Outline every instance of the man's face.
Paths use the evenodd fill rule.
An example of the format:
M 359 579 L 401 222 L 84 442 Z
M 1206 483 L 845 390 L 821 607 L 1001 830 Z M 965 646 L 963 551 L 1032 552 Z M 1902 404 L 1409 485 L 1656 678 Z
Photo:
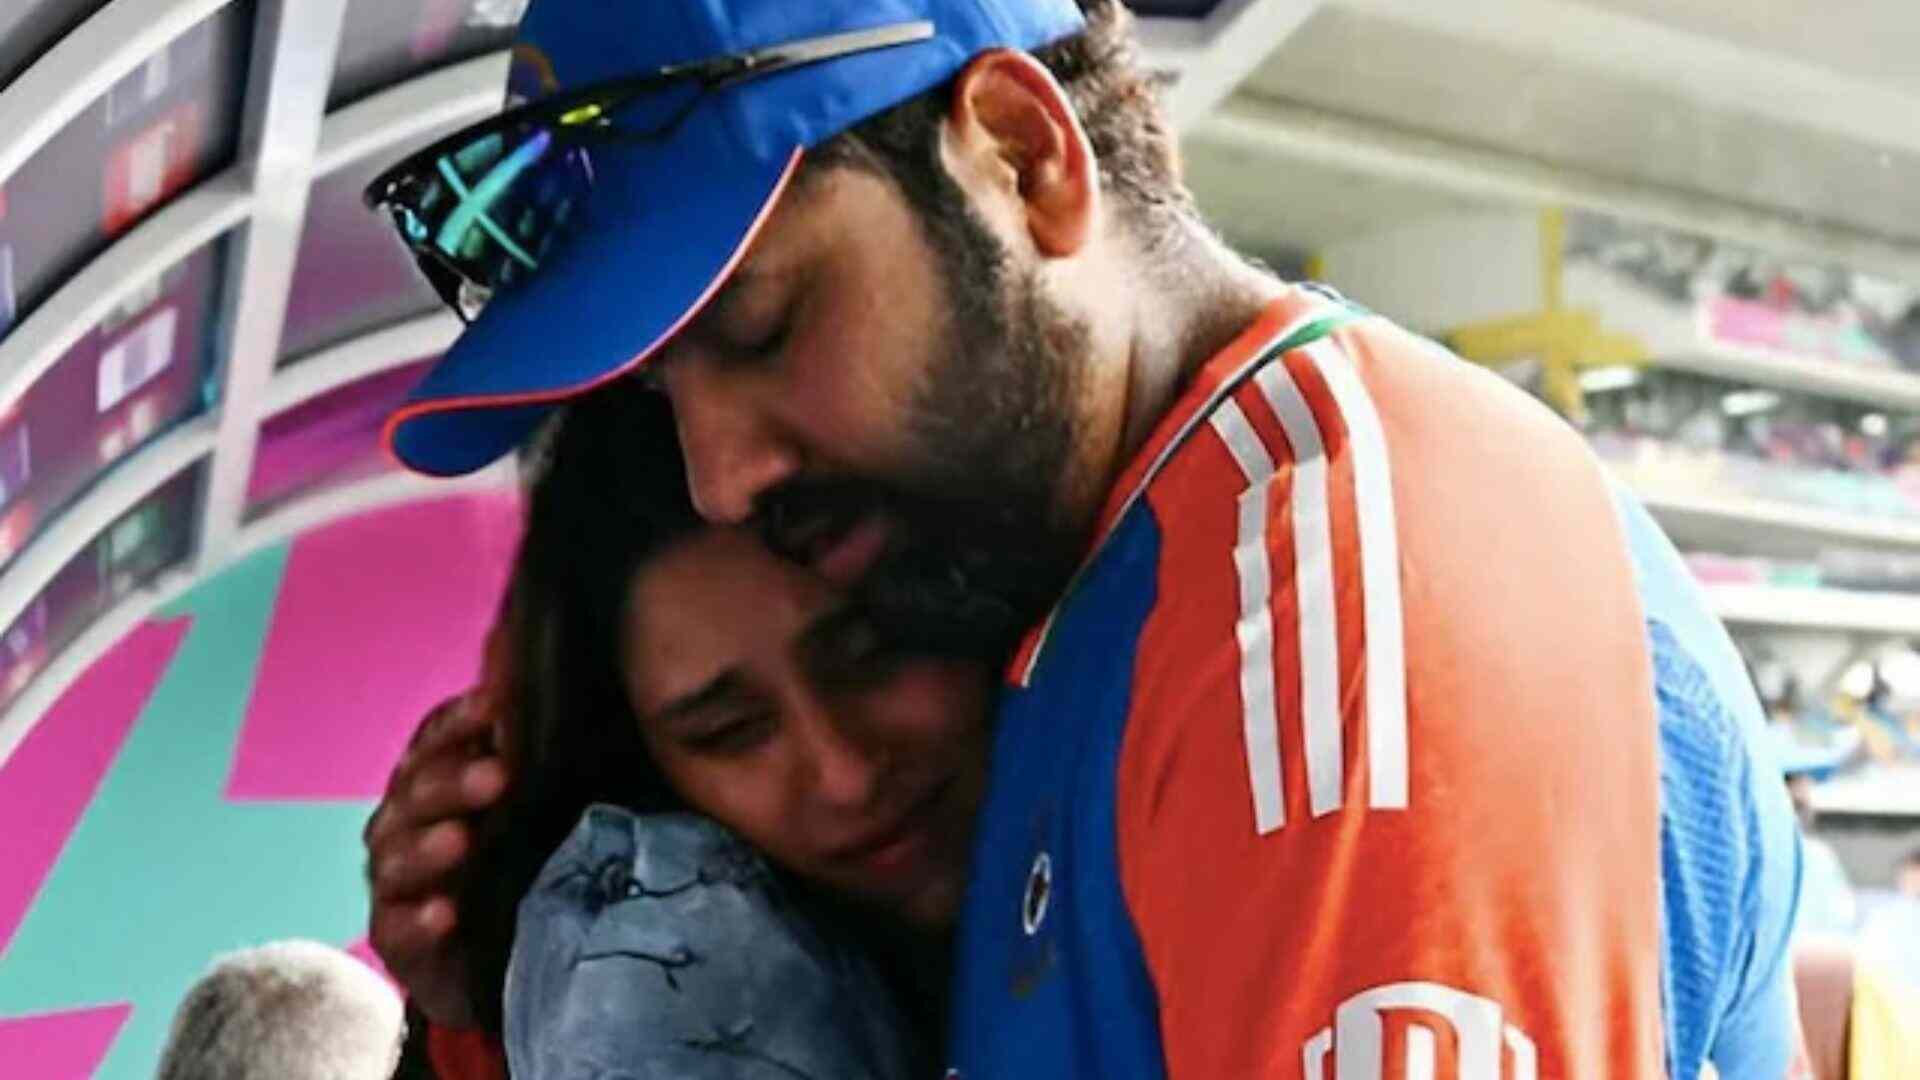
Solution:
M 774 546 L 841 584 L 854 584 L 896 632 L 932 647 L 987 656 L 1004 649 L 1062 588 L 1080 544 L 1055 508 L 1062 476 L 1072 454 L 1077 387 L 1089 335 L 1049 299 L 1031 262 L 1014 256 L 985 226 L 966 213 L 929 221 L 916 214 L 893 183 L 864 170 L 842 167 L 816 173 L 787 195 L 729 285 L 657 361 L 655 376 L 672 399 L 697 508 L 711 521 L 757 523 Z

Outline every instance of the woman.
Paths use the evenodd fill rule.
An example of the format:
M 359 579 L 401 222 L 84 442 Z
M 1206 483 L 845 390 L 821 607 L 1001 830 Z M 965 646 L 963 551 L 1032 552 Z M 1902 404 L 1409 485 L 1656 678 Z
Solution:
M 467 922 L 473 1000 L 498 1002 L 516 906 L 537 880 L 514 959 L 515 996 L 506 1024 L 517 1076 L 545 1048 L 576 1055 L 602 1035 L 629 1054 L 637 1043 L 714 1046 L 713 1065 L 740 1060 L 738 1039 L 636 1029 L 688 1001 L 677 985 L 699 978 L 638 947 L 613 950 L 646 974 L 607 974 L 606 960 L 581 961 L 590 935 L 706 934 L 701 950 L 721 982 L 749 977 L 733 960 L 758 957 L 765 975 L 768 935 L 791 947 L 796 973 L 841 972 L 829 1005 L 869 1015 L 863 953 L 870 951 L 922 1048 L 937 1047 L 947 930 L 961 901 L 971 826 L 985 783 L 990 670 L 984 662 L 900 654 L 862 611 L 746 531 L 708 527 L 693 514 L 664 404 L 638 390 L 610 389 L 575 406 L 546 449 L 503 622 L 511 669 L 541 676 L 511 680 L 505 751 L 516 783 L 492 836 L 484 839 L 461 903 Z M 648 865 L 669 878 L 726 882 L 734 937 L 714 932 L 715 907 L 688 908 L 640 875 Z M 802 992 L 766 995 L 775 1015 L 748 1018 L 763 1035 L 807 1011 Z M 628 999 L 605 1024 L 579 1010 L 617 985 Z M 832 1042 L 845 1032 L 788 1024 L 783 1045 Z M 725 864 L 765 856 L 768 873 L 700 874 L 698 867 Z M 597 809 L 567 838 L 585 808 L 598 802 L 618 810 Z M 871 1041 L 889 1041 L 885 1019 Z M 544 877 L 539 868 L 565 840 Z

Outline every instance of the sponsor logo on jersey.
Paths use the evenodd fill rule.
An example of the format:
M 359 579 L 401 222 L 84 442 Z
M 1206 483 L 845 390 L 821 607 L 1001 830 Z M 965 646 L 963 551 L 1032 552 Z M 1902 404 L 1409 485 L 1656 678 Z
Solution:
M 1008 964 L 1011 995 L 1018 1000 L 1033 993 L 1054 969 L 1058 958 L 1056 934 L 1059 911 L 1059 875 L 1065 872 L 1050 852 L 1057 848 L 1053 807 L 1049 804 L 1038 809 L 1032 821 L 1028 857 L 1028 872 L 1019 896 L 1017 911 L 1007 913 L 1017 919 L 1022 932 L 1008 935 L 1011 951 Z
M 1302 1071 L 1309 1080 L 1407 1080 L 1450 1075 L 1462 1080 L 1538 1080 L 1535 1043 L 1518 1028 L 1505 1022 L 1500 1004 L 1438 983 L 1404 982 L 1372 988 L 1348 999 L 1337 1007 L 1333 1024 L 1310 1037 L 1302 1048 Z

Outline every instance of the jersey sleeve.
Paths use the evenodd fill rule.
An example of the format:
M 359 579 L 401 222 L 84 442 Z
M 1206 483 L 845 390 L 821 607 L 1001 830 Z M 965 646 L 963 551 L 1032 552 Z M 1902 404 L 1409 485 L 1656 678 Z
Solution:
M 1682 1074 L 1709 1060 L 1723 1077 L 1801 1075 L 1804 1066 L 1791 974 L 1791 947 L 1807 861 L 1758 701 L 1737 650 L 1678 554 L 1637 501 L 1617 490 L 1614 498 L 1633 552 L 1640 594 L 1649 622 L 1660 712 L 1663 804 L 1663 883 L 1668 922 L 1665 982 L 1672 1011 L 1670 1056 Z
M 1577 436 L 1485 374 L 1425 363 L 1381 371 L 1404 344 L 1354 331 L 1286 355 L 1229 398 L 1148 492 L 1163 537 L 1158 602 L 1143 632 L 1116 793 L 1121 883 L 1157 996 L 1169 1077 L 1380 1078 L 1662 1077 L 1659 786 L 1652 672 L 1629 560 L 1605 488 Z

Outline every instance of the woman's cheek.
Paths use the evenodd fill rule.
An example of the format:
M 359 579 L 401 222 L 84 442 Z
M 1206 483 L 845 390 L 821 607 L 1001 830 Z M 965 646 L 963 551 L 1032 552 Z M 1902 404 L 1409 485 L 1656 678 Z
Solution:
M 876 694 L 877 713 L 898 733 L 949 740 L 985 736 L 988 707 L 987 676 L 982 665 L 952 661 L 916 661 L 905 664 Z
M 699 755 L 655 753 L 666 779 L 691 811 L 710 817 L 777 857 L 786 816 L 780 795 L 778 771 L 753 755 L 732 759 L 717 759 Z

